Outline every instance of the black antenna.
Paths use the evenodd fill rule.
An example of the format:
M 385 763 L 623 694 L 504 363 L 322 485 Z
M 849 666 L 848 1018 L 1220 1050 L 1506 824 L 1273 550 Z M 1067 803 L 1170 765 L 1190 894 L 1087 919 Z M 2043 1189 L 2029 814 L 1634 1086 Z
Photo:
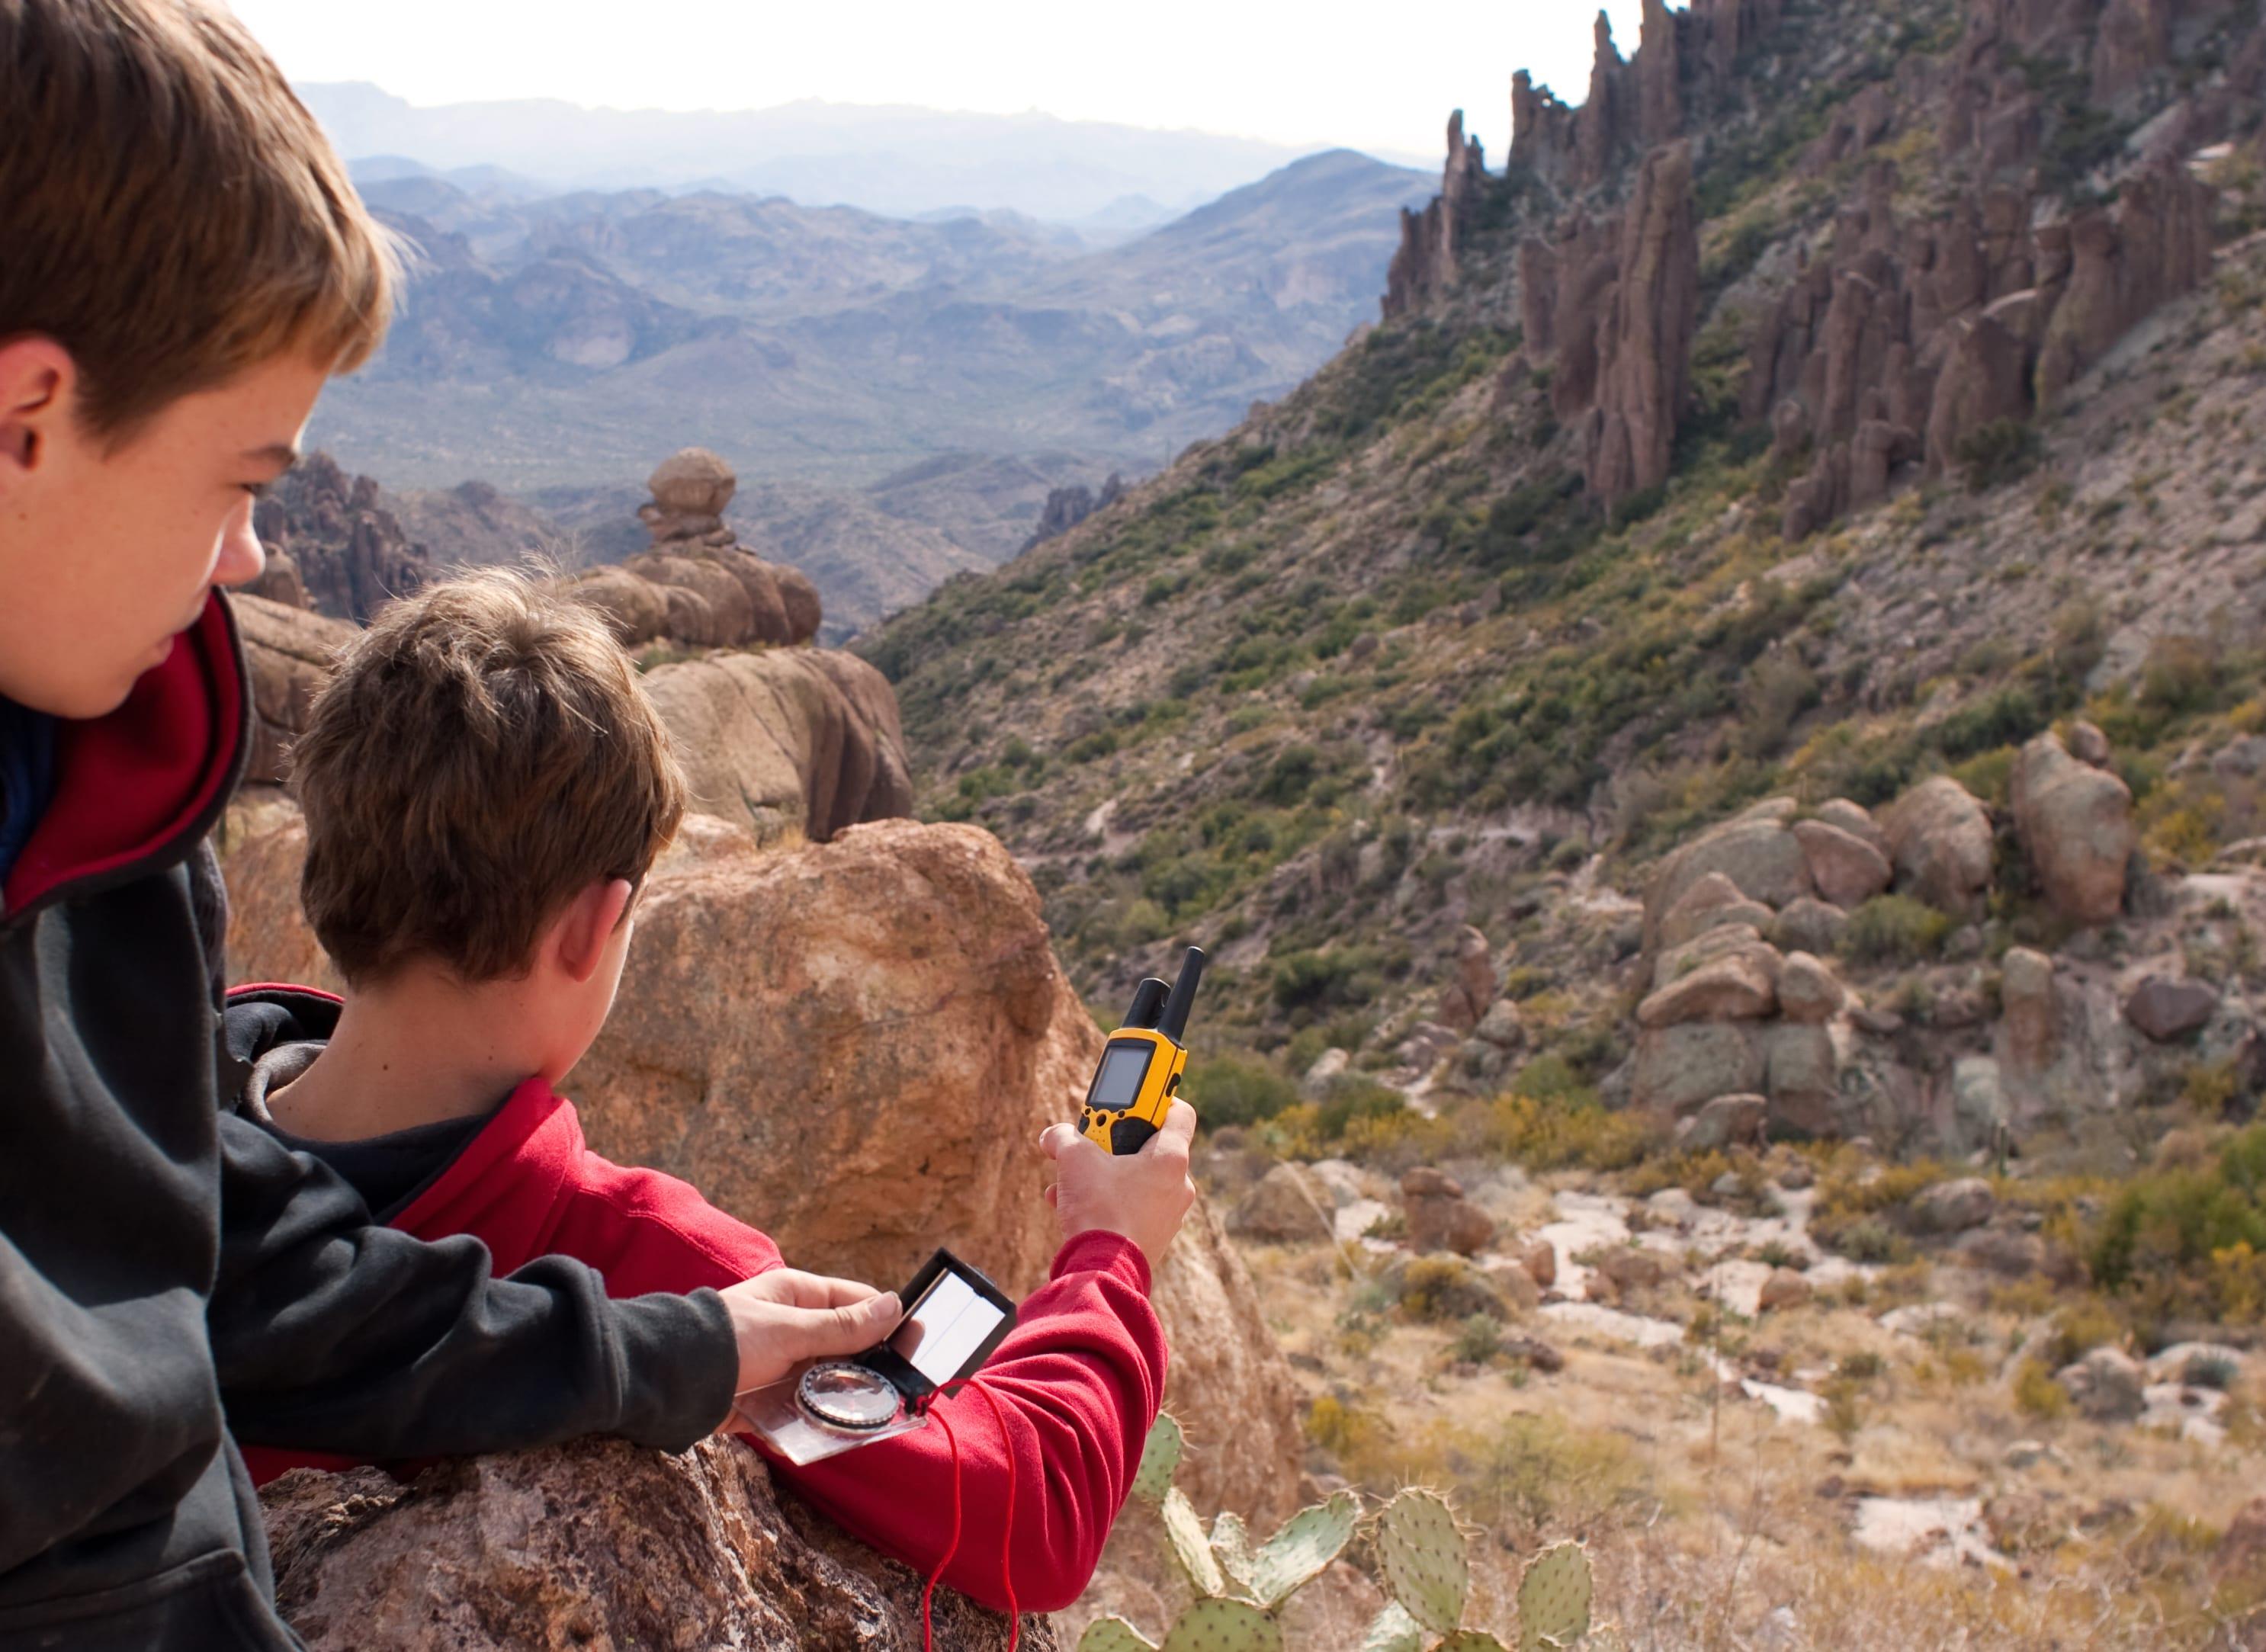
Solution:
M 1122 1026 L 1139 1029 L 1152 1029 L 1157 1026 L 1159 1015 L 1165 1005 L 1168 987 L 1161 979 L 1151 977 L 1142 981 L 1137 987 L 1130 1006 Z
M 1205 955 L 1201 949 L 1191 946 L 1187 950 L 1182 965 L 1156 1029 L 1176 1044 L 1183 1043 L 1189 1014 L 1205 961 Z

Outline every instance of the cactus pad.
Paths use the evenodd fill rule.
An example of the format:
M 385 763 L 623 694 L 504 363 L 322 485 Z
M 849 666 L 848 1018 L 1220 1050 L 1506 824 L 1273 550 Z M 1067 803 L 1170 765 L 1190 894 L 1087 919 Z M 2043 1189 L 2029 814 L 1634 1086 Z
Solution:
M 1187 1496 L 1176 1488 L 1168 1492 L 1161 1506 L 1160 1517 L 1167 1539 L 1193 1589 L 1201 1596 L 1216 1597 L 1226 1593 L 1226 1582 L 1201 1523 Z
M 1374 1542 L 1378 1558 L 1394 1597 L 1422 1626 L 1437 1634 L 1448 1634 L 1458 1628 L 1470 1583 L 1467 1543 L 1446 1502 L 1435 1493 L 1407 1488 L 1396 1495 L 1381 1512 Z
M 1284 1644 L 1280 1626 L 1255 1607 L 1244 1602 L 1213 1598 L 1195 1602 L 1167 1631 L 1161 1652 L 1283 1652 Z
M 1518 1590 L 1520 1652 L 1541 1652 L 1544 1648 L 1567 1648 L 1575 1646 L 1589 1630 L 1592 1589 L 1590 1565 L 1585 1549 L 1578 1543 L 1564 1542 L 1541 1553 L 1527 1566 Z
M 1240 1517 L 1232 1511 L 1223 1511 L 1216 1517 L 1210 1535 L 1210 1546 L 1217 1563 L 1236 1593 L 1248 1596 L 1253 1593 L 1255 1560 L 1247 1528 Z M 1261 1599 L 1262 1606 L 1271 1606 L 1273 1603 Z
M 1398 1601 L 1389 1601 L 1367 1629 L 1359 1652 L 1422 1652 L 1424 1642 L 1423 1628 Z M 1080 1652 L 1087 1652 L 1081 1645 Z
M 1475 1631 L 1459 1631 L 1437 1643 L 1432 1652 L 1507 1652 L 1502 1642 L 1491 1634 Z
M 1184 1438 L 1178 1422 L 1168 1414 L 1160 1412 L 1149 1433 L 1132 1489 L 1133 1494 L 1152 1502 L 1163 1502 L 1183 1452 Z
M 1098 1619 L 1087 1626 L 1077 1643 L 1077 1652 L 1159 1652 L 1155 1644 L 1143 1636 L 1124 1619 L 1113 1616 Z
M 1359 1498 L 1350 1491 L 1339 1491 L 1324 1502 L 1303 1509 L 1274 1534 L 1255 1554 L 1248 1583 L 1260 1605 L 1270 1610 L 1325 1570 L 1350 1541 L 1360 1516 Z

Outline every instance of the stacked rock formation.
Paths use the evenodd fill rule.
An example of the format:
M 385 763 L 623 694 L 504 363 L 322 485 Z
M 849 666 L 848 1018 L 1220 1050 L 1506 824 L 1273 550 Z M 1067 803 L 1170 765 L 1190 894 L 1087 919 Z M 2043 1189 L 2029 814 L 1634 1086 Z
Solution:
M 1839 216 L 1829 250 L 1806 266 L 1753 328 L 1743 412 L 1751 419 L 1770 418 L 1780 455 L 1814 454 L 1811 470 L 1788 490 L 1781 527 L 1795 540 L 1884 495 L 1896 472 L 1917 462 L 1936 475 L 1960 463 L 1965 441 L 1985 426 L 2052 411 L 2072 381 L 2149 312 L 2203 281 L 2211 265 L 2211 189 L 2175 165 L 2160 165 L 2128 179 L 2116 205 L 2030 229 L 2034 201 L 2023 188 L 1985 186 L 1934 223 L 1901 223 L 1891 204 L 1897 176 L 1885 164 L 1872 170 L 1863 201 Z
M 721 458 L 705 449 L 683 450 L 658 466 L 648 479 L 653 499 L 638 512 L 654 537 L 652 548 L 615 567 L 596 569 L 574 582 L 573 594 L 603 613 L 625 647 L 666 639 L 684 647 L 734 648 L 802 644 L 815 635 L 822 615 L 818 593 L 800 570 L 765 560 L 741 545 L 721 515 L 736 489 L 736 476 Z
M 349 476 L 325 452 L 317 451 L 285 474 L 254 509 L 254 527 L 268 556 L 268 566 L 249 592 L 281 604 L 362 625 L 389 598 L 414 590 L 433 576 L 435 564 L 425 545 L 410 542 L 394 513 L 381 505 L 378 486 L 369 476 Z
M 1882 892 L 1890 878 L 1883 838 L 1863 809 L 1838 799 L 1802 822 L 1791 800 L 1767 800 L 1703 835 L 1663 861 L 1647 895 L 1646 917 L 1649 990 L 1639 1005 L 1632 1101 L 1687 1136 L 1736 1134 L 1726 1118 L 1760 1115 L 1774 1133 L 1810 1136 L 1851 1133 L 1841 1103 L 1839 1077 L 1852 1053 L 1854 1035 L 1847 1013 L 1854 1003 L 1829 964 L 1799 947 L 1783 952 L 1767 935 L 1792 941 L 1824 885 L 1851 906 Z
M 1472 214 L 1487 179 L 1480 141 L 1465 136 L 1461 109 L 1452 113 L 1447 128 L 1447 157 L 1441 193 L 1421 212 L 1401 208 L 1401 243 L 1389 267 L 1383 311 L 1387 318 L 1404 314 L 1452 284 Z
M 1042 1280 L 1055 1236 L 1035 1139 L 1044 1125 L 1068 1115 L 1099 1057 L 1102 1036 L 1055 960 L 1036 889 L 995 837 L 973 827 L 889 822 L 852 828 L 830 844 L 765 852 L 747 831 L 696 814 L 645 886 L 637 938 L 610 1020 L 570 1085 L 594 1149 L 688 1177 L 718 1206 L 765 1229 L 800 1267 L 897 1283 L 938 1244 L 947 1244 L 1018 1292 Z M 1295 1505 L 1302 1445 L 1290 1377 L 1245 1268 L 1209 1210 L 1198 1209 L 1167 1255 L 1152 1293 L 1173 1348 L 1166 1400 L 1199 1446 L 1181 1480 L 1198 1502 L 1284 1518 Z M 296 895 L 304 838 L 295 809 L 278 804 L 231 819 L 223 853 L 232 901 L 228 955 L 239 979 L 322 979 Z
M 1112 471 L 1098 492 L 1084 484 L 1050 489 L 1033 532 L 1019 549 L 1019 555 L 1074 528 L 1096 513 L 1107 508 L 1122 496 L 1125 488 L 1120 475 Z
M 434 1468 L 407 1485 L 375 1468 L 333 1475 L 298 1470 L 268 1487 L 263 1502 L 281 1610 L 312 1652 L 346 1652 L 380 1644 L 400 1652 L 501 1652 L 580 1647 L 733 1647 L 752 1652 L 794 1652 L 813 1647 L 892 1652 L 921 1645 L 924 1578 L 853 1542 L 793 1499 L 778 1497 L 761 1458 L 744 1445 L 712 1440 L 677 1458 L 597 1439 L 542 1451 L 461 1460 Z M 982 1652 L 1010 1645 L 1008 1620 L 945 1590 L 933 1601 L 938 1643 Z M 1060 1644 L 1046 1619 L 1027 1616 L 1019 1626 L 1021 1646 L 1049 1652 Z

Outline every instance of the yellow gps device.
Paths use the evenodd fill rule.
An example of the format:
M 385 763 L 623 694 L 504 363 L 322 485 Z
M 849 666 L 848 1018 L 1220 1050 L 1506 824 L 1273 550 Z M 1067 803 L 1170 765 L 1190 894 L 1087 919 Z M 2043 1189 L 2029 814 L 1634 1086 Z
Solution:
M 1115 1155 L 1133 1154 L 1160 1129 L 1176 1093 L 1188 1059 L 1184 1042 L 1188 1016 L 1206 956 L 1199 948 L 1189 947 L 1176 981 L 1168 990 L 1163 980 L 1151 977 L 1140 983 L 1122 1026 L 1109 1037 L 1081 1111 L 1080 1133 Z

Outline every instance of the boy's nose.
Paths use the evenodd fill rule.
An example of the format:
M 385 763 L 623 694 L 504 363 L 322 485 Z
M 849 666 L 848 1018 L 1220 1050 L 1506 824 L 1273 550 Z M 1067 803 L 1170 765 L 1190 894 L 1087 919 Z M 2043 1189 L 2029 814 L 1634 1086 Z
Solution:
M 264 568 L 265 552 L 253 526 L 251 502 L 248 499 L 244 508 L 232 517 L 223 535 L 213 576 L 214 584 L 223 587 L 242 586 L 258 578 Z

